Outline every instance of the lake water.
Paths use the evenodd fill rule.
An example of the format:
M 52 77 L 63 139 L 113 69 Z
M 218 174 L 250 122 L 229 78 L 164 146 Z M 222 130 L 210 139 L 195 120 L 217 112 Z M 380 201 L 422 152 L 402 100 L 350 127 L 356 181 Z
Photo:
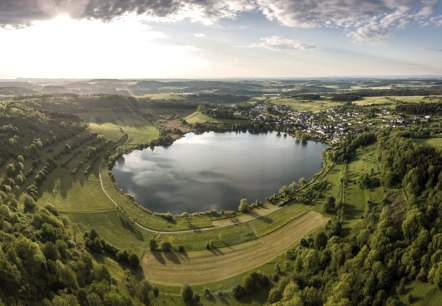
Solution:
M 125 192 L 133 196 L 138 203 L 153 211 L 175 213 L 214 210 L 237 210 L 240 199 L 246 197 L 250 201 L 263 200 L 270 195 L 277 192 L 282 185 L 287 185 L 304 177 L 308 180 L 321 169 L 322 161 L 321 154 L 328 146 L 324 144 L 312 141 L 303 143 L 290 136 L 277 136 L 277 132 L 256 134 L 230 132 L 224 133 L 206 132 L 199 135 L 189 133 L 168 147 L 159 147 L 136 150 L 122 156 L 115 164 L 112 171 L 118 186 Z

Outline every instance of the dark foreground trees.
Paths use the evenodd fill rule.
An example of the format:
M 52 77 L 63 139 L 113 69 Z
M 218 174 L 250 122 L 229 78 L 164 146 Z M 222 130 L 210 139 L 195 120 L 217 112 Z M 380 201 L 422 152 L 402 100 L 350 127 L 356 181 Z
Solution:
M 82 244 L 75 241 L 71 234 L 71 230 L 67 219 L 60 217 L 55 208 L 49 205 L 44 208 L 39 208 L 29 204 L 25 207 L 22 202 L 18 207 L 14 197 L 0 191 L 0 305 L 66 305 L 119 305 L 148 304 L 152 287 L 147 281 L 132 281 L 136 275 L 129 273 L 128 277 L 127 292 L 120 291 L 105 266 L 93 263 L 92 257 Z M 95 231 L 90 231 L 86 237 L 92 241 L 91 246 L 96 247 L 95 251 L 103 251 L 108 248 L 99 237 Z M 127 254 L 127 263 L 138 268 L 140 259 L 134 254 Z M 31 203 L 33 199 L 25 199 Z M 22 209 L 27 209 L 25 214 Z

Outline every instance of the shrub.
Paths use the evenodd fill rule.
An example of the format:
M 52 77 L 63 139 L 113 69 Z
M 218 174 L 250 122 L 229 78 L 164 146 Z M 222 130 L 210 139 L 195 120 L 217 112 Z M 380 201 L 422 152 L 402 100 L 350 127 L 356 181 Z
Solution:
M 160 247 L 162 251 L 167 252 L 171 251 L 172 247 L 172 246 L 169 242 L 165 241 L 163 241 L 162 243 L 161 241 Z
M 137 255 L 133 253 L 129 255 L 128 259 L 129 263 L 133 269 L 137 269 L 139 267 L 140 263 L 140 261 Z
M 241 298 L 245 294 L 245 290 L 241 285 L 237 284 L 232 287 L 232 295 L 237 299 Z
M 34 199 L 31 197 L 27 195 L 25 195 L 23 200 L 24 208 L 24 212 L 27 213 L 31 213 L 35 211 L 37 207 Z
M 157 249 L 158 245 L 157 246 L 157 241 L 155 239 L 151 239 L 149 242 L 149 247 L 151 251 L 153 251 Z
M 249 210 L 249 204 L 247 199 L 245 198 L 244 198 L 240 200 L 240 204 L 238 210 L 243 213 Z
M 183 300 L 186 305 L 192 305 L 194 296 L 192 288 L 187 284 L 183 284 L 181 290 L 181 296 Z

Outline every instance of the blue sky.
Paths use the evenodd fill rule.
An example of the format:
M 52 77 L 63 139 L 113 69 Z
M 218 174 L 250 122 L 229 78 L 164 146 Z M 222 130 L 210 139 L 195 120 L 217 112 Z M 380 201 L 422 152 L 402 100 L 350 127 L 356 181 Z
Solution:
M 353 0 L 287 0 L 135 0 L 131 1 L 103 0 L 18 0 L 0 3 L 0 40 L 3 46 L 0 50 L 0 78 L 27 77 L 112 78 L 212 78 L 235 77 L 308 77 L 337 76 L 438 75 L 442 75 L 442 1 L 382 0 L 357 1 Z

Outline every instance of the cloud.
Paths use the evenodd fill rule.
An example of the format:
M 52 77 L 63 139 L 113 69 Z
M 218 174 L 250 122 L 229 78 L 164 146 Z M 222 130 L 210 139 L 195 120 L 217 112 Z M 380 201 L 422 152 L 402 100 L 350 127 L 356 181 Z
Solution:
M 261 38 L 261 42 L 250 45 L 250 47 L 257 48 L 266 48 L 274 50 L 315 50 L 318 48 L 314 45 L 310 44 L 296 40 L 291 39 L 278 36 L 271 36 L 269 37 Z
M 420 49 L 424 51 L 433 52 L 442 53 L 442 48 L 438 48 L 429 47 L 425 48 Z
M 128 1 L 114 0 L 0 0 L 0 25 L 21 26 L 29 24 L 33 21 L 51 18 L 61 13 L 67 13 L 73 18 L 99 19 L 106 21 L 129 14 L 141 15 L 154 20 L 178 21 L 186 19 L 207 24 L 212 24 L 224 19 L 230 19 L 237 18 L 241 13 L 251 11 L 259 11 L 267 18 L 289 27 L 305 28 L 320 27 L 341 28 L 350 39 L 356 42 L 371 41 L 380 41 L 389 36 L 392 31 L 403 28 L 412 24 L 427 25 L 442 25 L 442 16 L 434 16 L 436 8 L 442 0 L 366 0 L 362 1 L 354 0 L 134 0 Z
M 291 27 L 325 27 L 342 28 L 348 37 L 356 42 L 369 41 L 379 41 L 385 39 L 392 30 L 404 27 L 412 23 L 424 23 L 433 13 L 438 3 L 438 0 L 428 0 L 418 2 L 414 0 L 369 0 L 365 1 L 347 0 L 301 0 L 297 1 L 275 0 L 257 0 L 259 7 L 268 19 L 277 21 L 284 25 Z
M 225 0 L 221 1 L 213 0 L 133 0 L 129 1 L 113 0 L 77 0 L 73 1 L 67 0 L 2 0 L 0 3 L 0 25 L 20 26 L 29 25 L 32 21 L 49 19 L 61 13 L 66 13 L 73 18 L 84 19 L 97 19 L 108 21 L 129 14 L 143 15 L 158 20 L 162 18 L 166 20 L 176 20 L 189 19 L 193 21 L 199 21 L 207 24 L 216 22 L 221 19 L 230 18 L 235 18 L 240 12 L 249 11 L 255 8 L 255 4 L 253 0 Z
M 202 38 L 206 36 L 204 33 L 195 33 L 194 36 L 198 38 Z
M 429 23 L 437 26 L 442 26 L 442 15 L 438 15 L 440 16 L 435 16 L 431 18 L 430 17 Z

